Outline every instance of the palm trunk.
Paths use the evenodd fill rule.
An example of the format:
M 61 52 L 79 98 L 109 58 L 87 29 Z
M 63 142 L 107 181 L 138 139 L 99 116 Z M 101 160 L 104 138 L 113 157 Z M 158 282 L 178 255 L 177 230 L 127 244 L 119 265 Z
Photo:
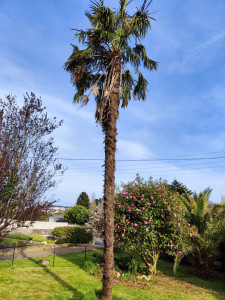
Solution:
M 108 98 L 107 105 L 104 111 L 104 115 L 103 130 L 105 134 L 105 170 L 104 193 L 104 258 L 103 281 L 103 293 L 101 299 L 112 299 L 112 287 L 113 283 L 114 263 L 113 247 L 114 241 L 114 200 L 115 178 L 115 162 L 116 140 L 117 130 L 116 126 L 116 122 L 118 118 L 118 109 L 120 97 L 119 89 L 120 87 L 121 61 L 121 56 L 117 56 L 114 60 L 114 62 L 108 75 L 109 84 L 110 88 L 108 91 L 109 97 L 106 92 Z

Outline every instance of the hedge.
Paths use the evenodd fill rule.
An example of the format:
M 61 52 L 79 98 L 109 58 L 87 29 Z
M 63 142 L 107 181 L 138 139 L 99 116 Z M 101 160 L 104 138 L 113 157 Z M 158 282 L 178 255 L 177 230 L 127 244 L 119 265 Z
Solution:
M 66 237 L 66 228 L 68 227 L 58 227 L 54 228 L 54 229 L 51 234 L 54 238 L 58 239 L 62 239 Z
M 92 232 L 86 232 L 86 227 L 82 226 L 77 226 L 73 227 L 66 227 L 66 230 L 65 241 L 70 243 L 81 244 L 85 244 L 89 243 L 93 241 L 93 236 Z

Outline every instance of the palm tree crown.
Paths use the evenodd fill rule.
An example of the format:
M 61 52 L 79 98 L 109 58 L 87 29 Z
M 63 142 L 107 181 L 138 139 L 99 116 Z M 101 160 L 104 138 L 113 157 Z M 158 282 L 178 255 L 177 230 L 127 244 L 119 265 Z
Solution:
M 74 96 L 74 102 L 78 103 L 87 104 L 90 95 L 93 91 L 97 105 L 96 118 L 103 126 L 105 118 L 104 113 L 109 98 L 104 96 L 111 92 L 109 85 L 112 85 L 113 69 L 113 65 L 118 57 L 121 59 L 120 98 L 122 101 L 121 106 L 126 107 L 133 94 L 134 99 L 142 100 L 146 99 L 147 81 L 138 69 L 141 65 L 149 70 L 156 70 L 158 64 L 147 56 L 145 48 L 140 42 L 145 36 L 149 28 L 151 28 L 150 20 L 154 20 L 149 13 L 148 8 L 152 1 L 148 2 L 145 0 L 140 8 L 133 15 L 129 15 L 126 10 L 129 3 L 127 0 L 119 0 L 119 10 L 115 11 L 108 7 L 104 7 L 104 0 L 92 1 L 91 9 L 85 13 L 91 24 L 91 28 L 84 30 L 76 30 L 75 37 L 78 41 L 84 45 L 84 49 L 79 49 L 78 46 L 73 45 L 73 52 L 67 61 L 64 66 L 66 71 L 70 72 L 72 82 L 75 86 L 77 91 Z M 128 64 L 132 69 L 136 75 L 135 77 L 128 68 Z M 89 89 L 89 94 L 85 94 Z M 130 44 L 134 45 L 132 48 Z

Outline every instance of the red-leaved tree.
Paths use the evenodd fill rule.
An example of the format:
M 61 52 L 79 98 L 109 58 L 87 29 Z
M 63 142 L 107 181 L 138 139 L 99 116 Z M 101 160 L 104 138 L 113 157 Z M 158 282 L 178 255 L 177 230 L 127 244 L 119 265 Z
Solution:
M 55 156 L 57 149 L 53 144 L 53 138 L 49 137 L 54 130 L 63 123 L 61 121 L 57 123 L 56 118 L 50 119 L 45 111 L 45 107 L 42 106 L 42 101 L 36 97 L 33 93 L 24 95 L 24 102 L 21 108 L 18 106 L 14 97 L 8 95 L 4 100 L 0 99 L 0 241 L 14 228 L 24 226 L 26 221 L 32 222 L 39 219 L 42 216 L 47 216 L 54 200 L 47 200 L 44 196 L 46 191 L 55 186 L 57 182 L 54 180 L 54 176 L 63 172 L 62 167 L 56 160 Z

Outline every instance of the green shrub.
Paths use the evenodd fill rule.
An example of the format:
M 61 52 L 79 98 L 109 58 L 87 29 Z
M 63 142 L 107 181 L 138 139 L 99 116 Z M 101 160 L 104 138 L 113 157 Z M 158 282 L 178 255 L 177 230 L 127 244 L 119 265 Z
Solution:
M 132 255 L 125 255 L 127 256 L 123 256 L 114 259 L 115 265 L 115 269 L 119 268 L 119 269 L 123 271 L 127 271 L 133 274 L 137 274 L 137 272 L 139 272 L 140 267 L 138 262 L 136 260 Z
M 54 228 L 54 229 L 51 234 L 54 238 L 59 239 L 64 239 L 66 236 L 66 227 L 58 227 Z
M 65 240 L 61 238 L 57 239 L 58 240 L 54 243 L 57 244 L 64 244 L 65 242 Z
M 41 216 L 39 220 L 42 221 L 47 221 L 48 223 L 49 219 L 49 216 Z
M 96 263 L 95 263 L 92 261 L 88 260 L 87 262 L 86 260 L 83 266 L 83 269 L 93 275 L 99 275 L 101 274 L 100 265 Z
M 78 244 L 86 244 L 92 242 L 93 238 L 93 235 L 91 231 L 90 232 L 86 232 L 86 227 L 78 226 L 74 226 L 76 227 L 66 227 L 66 234 L 65 238 L 66 242 Z
M 66 210 L 64 216 L 65 220 L 69 223 L 74 224 L 84 225 L 88 220 L 89 219 L 89 215 L 88 211 L 84 206 L 80 205 L 75 205 L 77 206 L 73 206 L 73 207 Z
M 98 264 L 102 264 L 104 262 L 104 258 L 103 255 L 99 255 L 95 257 L 95 262 Z
M 138 270 L 139 265 L 137 261 L 133 258 L 132 258 L 128 265 L 128 271 L 133 274 L 136 274 Z
M 122 256 L 118 258 L 115 258 L 115 263 L 117 267 L 118 265 L 119 269 L 121 269 L 123 271 L 127 271 L 129 270 L 130 272 L 130 263 L 133 259 L 134 258 L 130 255 L 126 256 Z

